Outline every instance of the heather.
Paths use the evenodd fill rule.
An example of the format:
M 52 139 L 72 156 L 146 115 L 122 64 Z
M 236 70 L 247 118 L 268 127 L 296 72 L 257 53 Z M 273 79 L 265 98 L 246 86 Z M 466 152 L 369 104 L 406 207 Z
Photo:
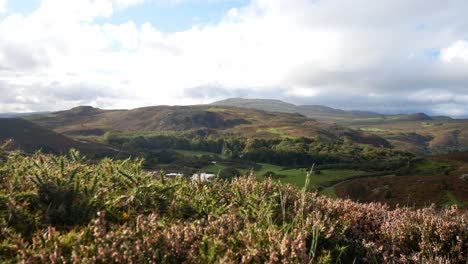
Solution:
M 333 200 L 308 191 L 269 180 L 259 181 L 252 175 L 238 178 L 229 181 L 217 179 L 210 182 L 193 181 L 181 178 L 169 179 L 143 169 L 144 160 L 139 159 L 91 161 L 75 151 L 63 156 L 41 154 L 27 155 L 21 152 L 0 150 L 0 241 L 0 262 L 9 263 L 264 263 L 465 263 L 468 256 L 468 233 L 467 214 L 454 207 L 443 209 L 432 207 L 416 210 L 409 208 L 391 209 L 379 203 L 362 204 L 346 200 Z

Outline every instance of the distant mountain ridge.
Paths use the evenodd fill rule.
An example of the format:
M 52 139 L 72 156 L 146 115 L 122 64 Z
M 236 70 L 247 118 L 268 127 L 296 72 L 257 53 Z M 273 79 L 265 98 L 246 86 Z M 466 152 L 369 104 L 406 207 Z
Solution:
M 240 107 L 251 108 L 265 111 L 276 112 L 299 113 L 310 117 L 318 115 L 342 115 L 374 117 L 380 117 L 385 116 L 379 113 L 364 111 L 348 111 L 329 107 L 320 105 L 297 105 L 279 100 L 265 99 L 255 99 L 235 98 L 231 98 L 211 103 L 211 105 L 226 106 Z
M 277 138 L 294 137 L 319 138 L 332 141 L 348 139 L 353 142 L 387 147 L 391 146 L 418 154 L 443 153 L 455 150 L 463 151 L 468 149 L 468 120 L 453 119 L 441 116 L 432 117 L 423 113 L 392 115 L 383 115 L 378 113 L 362 111 L 347 111 L 319 105 L 299 106 L 277 100 L 249 99 L 234 98 L 205 105 L 179 106 L 154 106 L 125 110 L 119 109 L 107 110 L 86 106 L 80 106 L 68 110 L 44 114 L 37 114 L 23 118 L 52 131 L 74 139 L 91 141 L 103 136 L 108 132 L 123 133 L 172 133 L 189 137 L 220 136 L 237 136 L 253 138 Z M 36 134 L 32 133 L 22 139 L 34 139 Z M 10 129 L 5 125 L 3 129 Z
M 356 122 L 371 122 L 380 121 L 384 122 L 401 121 L 426 121 L 434 119 L 427 114 L 421 113 L 409 114 L 387 115 L 369 111 L 351 110 L 342 110 L 320 105 L 296 105 L 279 100 L 263 99 L 232 98 L 214 102 L 210 105 L 249 108 L 273 112 L 298 113 L 317 120 L 320 121 L 341 123 Z
M 13 118 L 24 117 L 34 115 L 42 115 L 51 113 L 49 112 L 35 112 L 19 113 L 9 112 L 7 113 L 0 113 L 0 118 Z

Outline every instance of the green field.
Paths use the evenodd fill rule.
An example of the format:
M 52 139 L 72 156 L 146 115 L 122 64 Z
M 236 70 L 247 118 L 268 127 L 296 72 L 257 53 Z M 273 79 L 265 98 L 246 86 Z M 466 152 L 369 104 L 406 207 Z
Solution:
M 321 194 L 326 196 L 330 198 L 337 199 L 338 197 L 336 193 L 335 186 L 331 186 L 333 187 L 329 187 L 324 189 L 320 192 Z
M 411 165 L 411 170 L 412 174 L 427 175 L 442 174 L 447 172 L 451 170 L 451 165 L 443 161 L 441 161 L 430 159 L 424 159 L 413 162 Z
M 174 150 L 178 153 L 187 156 L 201 157 L 206 155 L 211 156 L 218 156 L 218 154 L 210 152 L 203 151 L 199 151 L 183 150 Z
M 368 132 L 383 132 L 387 130 L 384 129 L 372 127 L 362 127 L 364 128 L 360 128 L 360 130 Z
M 299 187 L 303 187 L 305 183 L 306 176 L 309 169 L 304 168 L 298 169 L 290 169 L 279 166 L 268 164 L 261 163 L 262 167 L 260 170 L 256 171 L 257 178 L 262 179 L 264 174 L 269 171 L 276 173 L 274 174 L 285 176 L 280 178 L 274 179 L 283 183 L 287 183 L 292 184 Z M 352 170 L 322 170 L 320 174 L 317 175 L 313 174 L 310 180 L 310 188 L 316 188 L 320 184 L 326 182 L 340 179 L 352 176 L 355 176 L 366 173 L 364 171 Z
M 255 131 L 258 133 L 266 132 L 272 134 L 277 135 L 283 138 L 290 137 L 289 135 L 282 130 L 284 128 L 277 128 L 271 127 L 273 128 L 260 128 Z
M 294 185 L 300 188 L 304 186 L 308 169 L 304 168 L 295 169 L 264 163 L 259 163 L 260 167 L 261 168 L 254 171 L 257 179 L 261 180 L 265 179 L 264 175 L 268 172 L 272 172 L 281 177 L 273 177 L 274 180 L 280 182 Z M 310 180 L 310 188 L 317 188 L 319 184 L 344 178 L 365 174 L 365 171 L 351 170 L 321 170 L 321 173 L 317 175 L 313 174 Z M 227 167 L 221 164 L 212 164 L 201 169 L 202 172 L 216 173 Z M 334 188 L 326 191 L 331 197 L 335 197 Z M 247 175 L 251 171 L 244 169 L 245 170 L 240 169 L 242 173 Z
M 225 166 L 218 164 L 214 164 L 207 166 L 201 169 L 201 172 L 212 173 L 216 174 L 221 170 L 225 168 Z

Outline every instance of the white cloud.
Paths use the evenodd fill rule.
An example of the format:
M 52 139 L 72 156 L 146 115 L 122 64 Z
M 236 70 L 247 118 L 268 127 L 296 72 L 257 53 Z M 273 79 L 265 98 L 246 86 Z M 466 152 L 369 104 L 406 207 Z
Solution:
M 467 115 L 468 113 L 468 108 L 464 105 L 461 106 L 457 104 L 441 104 L 439 105 L 435 105 L 433 111 L 437 114 L 448 116 L 459 117 L 463 117 Z
M 450 62 L 458 60 L 465 62 L 468 62 L 468 41 L 463 40 L 459 40 L 457 41 L 441 51 L 441 59 L 445 62 Z
M 114 0 L 118 8 L 123 9 L 127 8 L 131 6 L 138 5 L 147 2 L 151 1 L 149 0 Z
M 312 97 L 317 96 L 320 92 L 319 90 L 311 89 L 307 87 L 291 87 L 286 93 L 287 96 L 298 97 Z
M 64 98 L 64 102 L 50 107 L 57 108 L 80 103 L 89 103 L 109 107 L 134 107 L 143 105 L 200 103 L 224 95 L 249 95 L 284 98 L 303 103 L 326 103 L 337 107 L 350 108 L 381 107 L 385 98 L 405 110 L 413 110 L 412 106 L 426 108 L 433 104 L 457 106 L 461 104 L 460 98 L 468 94 L 467 66 L 456 61 L 468 61 L 468 43 L 464 39 L 468 30 L 464 12 L 468 7 L 468 1 L 455 0 L 453 5 L 445 5 L 436 0 L 384 0 L 380 1 L 366 0 L 341 1 L 337 0 L 310 1 L 304 0 L 254 0 L 246 6 L 229 10 L 221 22 L 209 25 L 199 25 L 183 32 L 163 33 L 150 23 L 138 25 L 131 21 L 119 24 L 98 23 L 96 18 L 107 18 L 123 9 L 146 2 L 146 0 L 42 0 L 40 8 L 27 16 L 13 14 L 0 21 L 0 80 L 17 90 L 8 107 L 12 109 L 28 108 L 32 110 L 45 107 L 54 98 Z M 110 89 L 123 100 L 105 93 L 93 93 L 93 98 L 82 96 L 68 96 L 59 89 L 67 89 L 74 93 L 88 92 L 95 87 Z M 441 50 L 440 59 L 429 54 L 434 50 Z M 32 92 L 35 86 L 43 87 L 40 94 Z M 58 97 L 45 96 L 47 89 Z M 70 90 L 70 87 L 89 87 Z M 362 96 L 367 102 L 358 102 Z
M 120 47 L 127 50 L 132 50 L 138 48 L 139 40 L 139 31 L 135 24 L 131 21 L 126 23 L 118 25 L 109 24 L 105 24 L 102 29 L 110 41 L 113 41 Z
M 42 0 L 39 9 L 34 12 L 33 15 L 37 20 L 43 23 L 51 23 L 49 24 L 65 22 L 90 22 L 99 17 L 110 17 L 113 12 L 113 5 L 111 0 L 69 0 L 65 1 L 61 0 Z

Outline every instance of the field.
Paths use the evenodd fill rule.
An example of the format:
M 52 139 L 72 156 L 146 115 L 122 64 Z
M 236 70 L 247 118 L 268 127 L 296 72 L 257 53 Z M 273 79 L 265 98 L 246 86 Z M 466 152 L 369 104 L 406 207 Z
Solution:
M 205 155 L 211 156 L 215 156 L 215 157 L 219 156 L 218 154 L 210 152 L 202 151 L 183 150 L 176 150 L 177 153 L 187 156 L 196 157 L 201 157 Z
M 427 158 L 426 159 L 422 159 L 414 161 L 412 163 L 410 167 L 410 173 L 413 175 L 440 175 L 447 174 L 452 170 L 454 169 L 452 165 L 447 161 Z
M 262 180 L 267 179 L 271 175 L 272 180 L 287 184 L 291 184 L 300 188 L 304 186 L 307 174 L 310 168 L 290 168 L 264 163 L 259 163 L 255 166 L 250 168 L 237 168 L 243 175 L 248 175 L 252 170 L 257 179 Z M 319 174 L 314 174 L 310 179 L 310 183 L 309 188 L 316 189 L 320 184 L 353 176 L 365 174 L 367 172 L 356 170 L 333 170 L 330 169 L 326 170 L 321 170 Z M 224 164 L 223 161 L 221 161 L 204 167 L 199 171 L 217 174 L 220 171 L 229 167 Z M 194 155 L 201 155 L 198 153 L 189 151 L 184 153 Z M 206 155 L 211 153 L 202 153 Z
M 268 164 L 261 163 L 261 169 L 255 172 L 258 179 L 264 179 L 267 172 L 272 172 L 279 176 L 273 177 L 273 180 L 278 181 L 282 183 L 291 184 L 298 187 L 303 187 L 305 183 L 307 173 L 311 168 L 291 169 L 287 168 Z M 322 183 L 342 179 L 348 177 L 360 175 L 366 172 L 355 170 L 321 170 L 319 174 L 313 174 L 310 178 L 310 188 L 316 188 Z

